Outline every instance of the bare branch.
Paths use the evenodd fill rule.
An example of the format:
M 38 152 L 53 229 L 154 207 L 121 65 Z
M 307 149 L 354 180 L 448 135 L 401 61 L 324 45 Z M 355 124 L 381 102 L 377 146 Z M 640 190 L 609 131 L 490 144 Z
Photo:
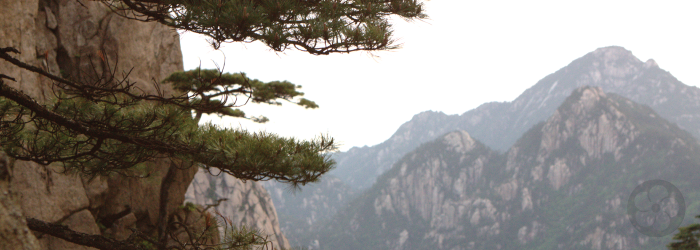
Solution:
M 93 235 L 77 232 L 72 230 L 66 226 L 49 223 L 32 218 L 26 218 L 28 228 L 34 231 L 50 235 L 67 241 L 73 243 L 85 246 L 92 247 L 103 250 L 147 250 L 139 245 L 132 242 L 124 241 L 119 241 L 101 236 L 102 235 Z

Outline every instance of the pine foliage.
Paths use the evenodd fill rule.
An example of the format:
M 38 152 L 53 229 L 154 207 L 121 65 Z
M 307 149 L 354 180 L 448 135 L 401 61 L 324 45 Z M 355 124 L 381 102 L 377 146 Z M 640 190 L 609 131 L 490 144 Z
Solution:
M 674 242 L 667 245 L 667 248 L 671 250 L 700 250 L 700 241 L 699 243 L 700 235 L 700 224 L 696 223 L 678 229 L 679 231 L 673 238 Z M 700 219 L 700 216 L 696 216 L 696 218 Z
M 182 168 L 192 167 L 213 168 L 243 180 L 276 180 L 296 186 L 315 182 L 335 164 L 327 154 L 337 148 L 333 139 L 327 136 L 305 141 L 281 137 L 270 133 L 224 128 L 211 124 L 198 124 L 203 114 L 235 117 L 260 122 L 269 121 L 265 116 L 249 116 L 239 108 L 248 103 L 279 105 L 286 101 L 307 108 L 318 108 L 317 103 L 304 98 L 299 86 L 286 81 L 265 82 L 249 78 L 243 73 L 231 74 L 213 70 L 198 69 L 173 74 L 161 83 L 153 83 L 157 93 L 144 93 L 129 78 L 130 70 L 120 75 L 101 52 L 97 62 L 90 61 L 91 68 L 72 69 L 57 75 L 13 57 L 20 52 L 14 47 L 0 48 L 0 59 L 20 68 L 50 79 L 54 96 L 41 103 L 7 83 L 16 79 L 0 72 L 0 147 L 12 158 L 46 164 L 61 164 L 66 172 L 85 174 L 89 176 L 119 174 L 130 176 L 144 176 L 141 166 L 160 158 L 171 158 Z M 208 36 L 215 49 L 225 42 L 262 42 L 278 53 L 293 48 L 316 55 L 393 49 L 399 47 L 393 37 L 389 17 L 394 15 L 410 20 L 427 18 L 418 0 L 99 0 L 118 15 L 141 21 L 156 21 L 171 27 Z M 96 235 L 85 235 L 61 226 L 27 218 L 32 230 L 52 235 L 74 243 L 105 249 L 129 249 L 134 246 L 132 241 L 119 242 Z M 223 249 L 249 249 L 270 243 L 257 231 L 246 228 L 225 229 L 225 245 L 217 246 Z M 162 216 L 158 220 L 158 240 L 146 240 L 152 245 L 165 250 L 167 241 L 166 218 Z M 170 94 L 160 88 L 168 84 L 176 94 Z M 161 216 L 166 214 L 166 203 L 161 202 Z
M 156 21 L 172 27 L 206 35 L 217 49 L 223 42 L 246 42 L 261 41 L 277 52 L 292 47 L 313 54 L 327 54 L 337 52 L 370 51 L 397 48 L 395 41 L 392 37 L 392 30 L 387 18 L 391 15 L 397 15 L 406 19 L 422 19 L 427 17 L 423 12 L 423 5 L 417 0 L 118 0 L 102 0 L 114 11 L 126 17 L 149 21 Z
M 175 158 L 204 168 L 215 168 L 244 180 L 262 180 L 273 179 L 297 185 L 315 181 L 324 173 L 330 170 L 333 162 L 325 153 L 335 149 L 332 138 L 324 137 L 309 141 L 299 141 L 264 132 L 254 133 L 239 129 L 221 128 L 211 124 L 198 125 L 199 116 L 204 113 L 244 117 L 243 111 L 231 108 L 241 104 L 238 95 L 255 103 L 280 104 L 280 100 L 292 101 L 303 93 L 297 91 L 299 87 L 286 81 L 265 83 L 249 79 L 243 74 L 226 74 L 213 70 L 198 70 L 176 73 L 164 81 L 185 94 L 172 97 L 133 94 L 127 81 L 115 81 L 111 78 L 102 78 L 103 86 L 112 86 L 114 90 L 124 89 L 129 94 L 92 95 L 94 84 L 61 79 L 69 84 L 58 85 L 55 98 L 47 104 L 39 104 L 30 97 L 4 84 L 0 84 L 0 129 L 0 144 L 7 153 L 17 159 L 34 161 L 43 164 L 62 162 L 67 170 L 92 175 L 106 175 L 114 172 L 133 175 L 133 167 L 160 157 Z M 313 102 L 303 99 L 297 103 L 310 108 L 317 107 Z

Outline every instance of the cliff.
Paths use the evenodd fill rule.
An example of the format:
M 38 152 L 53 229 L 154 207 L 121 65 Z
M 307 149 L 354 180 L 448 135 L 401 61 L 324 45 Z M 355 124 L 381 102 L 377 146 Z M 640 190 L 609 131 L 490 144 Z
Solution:
M 156 93 L 151 79 L 163 79 L 171 73 L 183 70 L 178 34 L 173 30 L 154 23 L 143 23 L 125 19 L 112 14 L 104 5 L 87 1 L 83 6 L 76 1 L 4 1 L 0 1 L 2 19 L 0 33 L 0 47 L 11 46 L 21 50 L 20 59 L 56 74 L 67 74 L 89 69 L 91 61 L 97 61 L 101 53 L 108 62 L 116 62 L 118 72 L 133 69 L 130 79 L 146 92 Z M 160 184 L 170 166 L 168 161 L 155 162 L 151 167 L 154 172 L 149 178 L 142 179 L 119 176 L 100 177 L 90 180 L 80 176 L 60 174 L 61 168 L 55 165 L 44 166 L 32 162 L 14 161 L 10 168 L 10 190 L 23 216 L 65 225 L 76 231 L 92 234 L 112 234 L 119 238 L 127 236 L 127 228 L 136 227 L 144 231 L 151 230 L 158 217 L 158 210 L 160 198 Z M 0 61 L 0 71 L 17 79 L 12 85 L 41 102 L 51 97 L 50 80 Z M 194 174 L 193 170 L 177 171 L 168 205 L 171 211 L 183 202 L 183 194 Z M 36 235 L 38 244 L 29 246 L 8 245 L 8 249 L 88 249 L 45 235 Z M 28 235 L 28 241 L 33 241 L 32 235 Z
M 107 235 L 119 239 L 124 239 L 132 232 L 127 229 L 134 227 L 143 232 L 153 232 L 159 215 L 161 184 L 167 172 L 172 170 L 175 177 L 167 198 L 168 213 L 173 213 L 184 201 L 184 195 L 196 172 L 197 168 L 183 169 L 171 169 L 171 162 L 166 159 L 153 162 L 146 169 L 151 175 L 145 179 L 117 175 L 103 176 L 90 179 L 75 175 L 61 174 L 61 168 L 53 164 L 45 166 L 30 162 L 16 161 L 0 155 L 0 249 L 88 249 L 50 236 L 32 233 L 27 229 L 23 217 L 29 217 L 64 225 L 78 232 Z M 131 70 L 129 80 L 136 83 L 136 87 L 147 93 L 155 94 L 157 87 L 167 95 L 173 92 L 166 86 L 154 86 L 173 72 L 184 70 L 178 32 L 154 22 L 139 22 L 114 15 L 104 4 L 89 1 L 49 0 L 32 0 L 26 1 L 0 0 L 0 47 L 14 47 L 22 51 L 17 57 L 23 61 L 42 68 L 56 75 L 70 75 L 79 71 L 116 69 L 117 75 Z M 0 61 L 0 73 L 13 77 L 18 81 L 6 83 L 20 90 L 41 102 L 51 97 L 51 82 L 45 78 Z M 108 66 L 97 62 L 105 62 L 112 63 Z M 233 210 L 236 204 L 228 204 Z M 268 207 L 274 209 L 269 202 Z
M 310 243 L 313 245 L 318 235 L 314 234 L 316 227 L 330 218 L 334 215 L 351 200 L 356 197 L 357 193 L 350 187 L 346 185 L 338 178 L 327 174 L 322 176 L 320 182 L 307 184 L 299 190 L 292 189 L 289 185 L 273 181 L 268 181 L 261 183 L 269 192 L 279 215 L 280 227 L 288 238 L 291 246 L 298 247 L 303 247 Z
M 218 206 L 213 208 L 221 215 L 230 220 L 235 225 L 247 225 L 259 230 L 264 234 L 269 236 L 268 239 L 272 244 L 273 249 L 291 249 L 290 245 L 287 239 L 281 231 L 275 208 L 268 192 L 261 184 L 253 181 L 248 181 L 244 182 L 230 175 L 224 174 L 213 175 L 204 170 L 200 170 L 195 176 L 185 195 L 186 201 L 201 205 L 208 205 L 217 203 L 219 199 L 227 199 Z

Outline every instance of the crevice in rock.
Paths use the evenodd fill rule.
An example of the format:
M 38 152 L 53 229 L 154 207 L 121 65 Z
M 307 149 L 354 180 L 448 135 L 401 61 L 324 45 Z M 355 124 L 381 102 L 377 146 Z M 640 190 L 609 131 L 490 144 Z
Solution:
M 75 67 L 72 59 L 65 48 L 60 42 L 60 36 L 56 36 L 57 38 L 58 47 L 56 49 L 56 60 L 59 67 L 60 72 L 60 76 L 64 78 L 69 78 L 69 76 L 74 75 L 74 71 Z
M 11 162 L 11 158 L 6 156 L 5 152 L 1 151 L 0 152 L 0 181 L 4 181 L 8 182 L 11 180 L 12 166 L 13 162 Z
M 116 214 L 106 216 L 103 218 L 98 219 L 98 222 L 105 226 L 107 228 L 109 228 L 118 220 L 132 212 L 131 207 L 127 205 L 125 210 Z

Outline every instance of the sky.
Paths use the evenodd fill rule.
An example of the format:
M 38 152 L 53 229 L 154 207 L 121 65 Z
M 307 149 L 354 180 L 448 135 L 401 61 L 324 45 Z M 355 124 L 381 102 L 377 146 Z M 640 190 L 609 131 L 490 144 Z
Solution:
M 241 119 L 212 117 L 203 119 L 223 126 L 276 133 L 282 136 L 309 139 L 324 134 L 334 137 L 342 152 L 354 146 L 371 146 L 385 141 L 404 123 L 420 112 L 430 110 L 453 114 L 461 114 L 484 103 L 510 101 L 543 78 L 595 49 L 614 45 L 626 48 L 642 61 L 653 58 L 659 65 L 687 85 L 700 87 L 700 1 L 491 1 L 432 0 L 424 2 L 429 19 L 409 22 L 399 19 L 392 19 L 395 37 L 403 45 L 401 49 L 369 53 L 365 52 L 316 56 L 293 50 L 277 53 L 259 43 L 231 43 L 216 51 L 200 36 L 190 33 L 180 33 L 185 69 L 213 68 L 218 64 L 227 72 L 245 72 L 249 77 L 265 81 L 286 80 L 303 87 L 304 97 L 319 104 L 320 109 L 305 109 L 286 102 L 282 106 L 248 105 L 241 108 L 249 115 L 264 115 L 271 120 L 262 125 Z

